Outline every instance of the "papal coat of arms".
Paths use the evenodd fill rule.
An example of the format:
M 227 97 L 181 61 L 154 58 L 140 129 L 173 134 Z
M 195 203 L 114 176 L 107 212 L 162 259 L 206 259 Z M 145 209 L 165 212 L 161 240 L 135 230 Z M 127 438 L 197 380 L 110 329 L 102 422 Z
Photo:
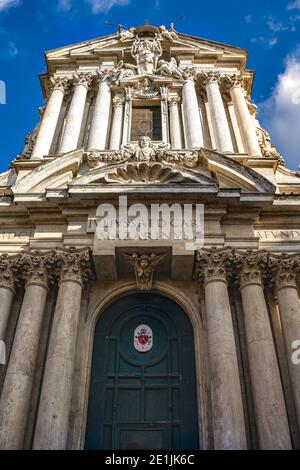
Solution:
M 152 330 L 149 326 L 145 325 L 140 325 L 135 329 L 134 334 L 134 346 L 137 351 L 142 352 L 147 352 L 151 350 L 153 345 L 153 334 Z

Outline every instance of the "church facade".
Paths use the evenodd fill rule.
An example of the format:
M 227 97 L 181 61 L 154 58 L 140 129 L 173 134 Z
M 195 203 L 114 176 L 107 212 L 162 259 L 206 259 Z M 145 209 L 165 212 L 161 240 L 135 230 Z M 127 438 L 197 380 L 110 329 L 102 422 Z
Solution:
M 257 107 L 250 101 L 255 72 L 246 69 L 246 50 L 176 32 L 173 27 L 143 25 L 126 31 L 120 25 L 117 33 L 47 52 L 47 72 L 40 76 L 45 102 L 38 125 L 26 138 L 24 150 L 0 177 L 0 340 L 4 359 L 0 369 L 0 449 L 115 449 L 119 450 L 250 449 L 300 449 L 300 308 L 298 291 L 300 262 L 300 173 L 289 170 L 256 117 Z M 163 227 L 149 228 L 152 208 L 175 232 L 183 212 L 197 222 L 196 208 L 203 207 L 203 233 L 199 246 L 177 236 L 152 236 Z

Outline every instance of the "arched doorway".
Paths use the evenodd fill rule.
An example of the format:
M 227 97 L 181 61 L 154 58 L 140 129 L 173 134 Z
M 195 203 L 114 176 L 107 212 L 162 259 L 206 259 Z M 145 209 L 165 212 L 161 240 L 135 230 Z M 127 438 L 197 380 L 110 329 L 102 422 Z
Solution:
M 116 301 L 103 314 L 96 325 L 94 343 L 85 448 L 90 449 L 121 450 L 166 450 L 199 449 L 198 430 L 193 330 L 188 317 L 176 303 L 162 296 L 146 293 L 129 295 Z

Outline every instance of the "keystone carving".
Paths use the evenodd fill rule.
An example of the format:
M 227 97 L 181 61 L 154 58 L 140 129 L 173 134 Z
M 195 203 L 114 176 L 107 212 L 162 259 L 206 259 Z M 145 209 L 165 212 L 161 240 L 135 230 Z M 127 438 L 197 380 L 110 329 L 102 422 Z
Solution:
M 125 254 L 123 255 L 125 259 L 132 267 L 134 271 L 137 287 L 141 290 L 148 291 L 152 289 L 153 281 L 153 277 L 155 269 L 158 265 L 164 261 L 167 255 L 166 254 L 156 255 L 155 254 L 147 255 L 144 254 L 139 256 L 138 254 L 134 253 L 132 254 Z

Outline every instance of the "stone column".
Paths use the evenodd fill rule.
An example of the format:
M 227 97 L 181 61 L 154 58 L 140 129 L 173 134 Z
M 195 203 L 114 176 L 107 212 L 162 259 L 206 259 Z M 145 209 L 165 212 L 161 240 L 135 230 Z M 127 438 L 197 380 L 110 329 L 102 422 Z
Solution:
M 207 322 L 211 386 L 213 432 L 214 446 L 215 450 L 234 450 L 247 449 L 242 398 L 233 325 L 227 286 L 228 266 L 232 259 L 232 252 L 227 250 L 204 250 L 199 252 L 197 258 L 198 268 L 203 277 L 204 282 L 206 315 Z
M 32 154 L 31 159 L 43 159 L 43 157 L 48 155 L 51 147 L 63 101 L 65 92 L 68 86 L 68 80 L 65 76 L 61 78 L 52 79 L 52 92 L 44 113 L 42 119 Z
M 233 153 L 233 145 L 230 131 L 227 116 L 225 110 L 224 105 L 219 86 L 220 85 L 221 77 L 219 72 L 210 72 L 208 73 L 203 73 L 202 76 L 203 83 L 206 89 L 210 114 L 217 148 L 218 151 L 224 153 Z
M 91 73 L 87 74 L 83 73 L 75 74 L 73 82 L 74 86 L 74 90 L 66 120 L 66 123 L 62 140 L 60 147 L 60 153 L 66 153 L 76 149 L 78 144 L 86 102 L 87 95 L 92 79 Z
M 300 308 L 299 295 L 297 285 L 297 273 L 299 273 L 300 259 L 299 255 L 293 256 L 285 255 L 279 256 L 273 255 L 270 259 L 271 267 L 274 273 L 275 281 L 275 289 L 278 300 L 282 327 L 286 350 L 288 356 L 287 360 L 297 416 L 299 431 L 300 429 L 300 366 L 292 363 L 292 355 L 294 351 L 292 346 L 294 342 L 300 340 Z
M 246 149 L 250 157 L 262 157 L 261 151 L 256 133 L 254 122 L 251 116 L 245 96 L 245 92 L 243 86 L 244 82 L 243 77 L 239 76 L 229 76 L 229 75 L 225 77 L 225 85 L 229 90 L 230 94 L 234 107 L 237 117 L 238 122 Z
M 21 256 L 21 261 L 25 278 L 27 279 L 24 297 L 18 321 L 0 402 L 0 449 L 13 450 L 22 449 L 26 427 L 27 418 L 29 409 L 41 330 L 48 288 L 50 255 L 41 256 L 38 252 Z
M 5 341 L 7 327 L 9 320 L 10 313 L 13 299 L 15 292 L 15 275 L 16 277 L 15 268 L 18 257 L 9 257 L 5 254 L 0 255 L 0 256 L 0 340 Z
M 113 99 L 113 109 L 114 107 L 113 119 L 111 128 L 110 143 L 110 150 L 119 150 L 121 145 L 122 140 L 123 122 L 124 104 L 125 100 L 122 95 L 116 95 Z
M 182 133 L 180 119 L 180 114 L 179 109 L 180 99 L 178 96 L 174 96 L 169 99 L 170 126 L 170 130 L 171 144 L 172 149 L 178 150 L 182 149 Z
M 261 273 L 266 270 L 267 256 L 264 252 L 248 252 L 236 254 L 236 263 L 238 271 L 243 306 L 247 346 L 254 404 L 260 449 L 267 450 L 291 449 L 291 439 L 279 369 L 264 292 Z
M 100 73 L 99 76 L 99 87 L 96 100 L 89 137 L 88 150 L 105 150 L 106 146 L 107 136 L 110 116 L 111 106 L 111 92 L 109 82 L 107 78 Z
M 195 88 L 194 79 L 189 78 L 185 83 L 182 90 L 183 110 L 186 138 L 186 146 L 190 149 L 203 147 L 203 136 L 201 120 L 200 121 L 199 107 Z
M 66 449 L 67 441 L 73 383 L 77 329 L 80 312 L 81 298 L 84 278 L 89 264 L 89 256 L 88 251 L 78 251 L 72 249 L 57 254 L 57 261 L 59 268 L 60 282 L 58 295 L 47 355 L 35 432 L 34 449 L 40 449 L 61 450 Z

